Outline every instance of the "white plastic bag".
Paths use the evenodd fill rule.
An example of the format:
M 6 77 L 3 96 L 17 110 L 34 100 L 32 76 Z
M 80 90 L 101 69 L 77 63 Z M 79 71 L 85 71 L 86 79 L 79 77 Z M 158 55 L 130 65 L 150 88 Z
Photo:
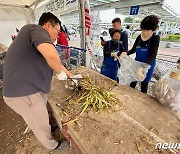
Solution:
M 129 85 L 131 82 L 136 81 L 143 81 L 146 77 L 146 75 L 151 66 L 148 64 L 137 61 L 133 59 L 129 56 L 124 56 L 126 57 L 121 58 L 121 56 L 119 61 L 121 66 L 119 70 L 118 71 L 119 83 L 123 85 Z M 144 78 L 140 80 L 140 78 L 139 80 L 137 76 L 136 72 L 137 74 L 137 69 L 138 67 L 142 67 L 143 68 L 143 72 Z
M 180 70 L 175 68 L 175 69 L 169 71 L 158 81 L 153 85 L 153 94 L 158 101 L 165 106 L 169 108 L 179 117 L 180 117 L 180 80 L 173 79 L 170 77 L 170 73 L 173 72 L 179 72 L 180 74 Z

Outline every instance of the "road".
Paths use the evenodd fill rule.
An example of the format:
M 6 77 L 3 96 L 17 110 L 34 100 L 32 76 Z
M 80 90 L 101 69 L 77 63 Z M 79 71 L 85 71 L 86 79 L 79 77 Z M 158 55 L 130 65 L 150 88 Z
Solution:
M 166 41 L 162 41 L 161 40 L 159 49 L 158 54 L 162 54 L 176 56 L 180 57 L 180 43 L 176 43 L 172 42 L 170 46 L 172 48 L 167 48 L 166 46 L 167 42 Z M 69 41 L 69 45 L 71 46 L 80 47 L 80 37 L 78 35 L 75 37 L 71 35 L 70 38 L 72 39 Z M 132 47 L 135 40 L 134 38 L 129 45 L 129 49 L 131 49 L 131 47 Z

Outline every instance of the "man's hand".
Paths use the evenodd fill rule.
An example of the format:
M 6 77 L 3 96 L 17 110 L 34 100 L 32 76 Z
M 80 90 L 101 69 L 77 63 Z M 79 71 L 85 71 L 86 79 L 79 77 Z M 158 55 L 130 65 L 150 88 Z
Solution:
M 127 52 L 122 52 L 120 56 L 121 58 L 125 58 L 123 57 L 127 56 Z
M 180 73 L 178 72 L 179 73 L 173 72 L 170 73 L 170 78 L 177 80 L 180 80 Z
M 60 80 L 66 80 L 68 77 L 65 72 L 61 71 L 58 75 L 57 73 L 56 75 L 59 81 Z
M 137 74 L 138 79 L 143 80 L 144 76 L 143 72 L 142 74 L 143 68 L 142 67 L 138 67 L 136 71 L 136 76 Z

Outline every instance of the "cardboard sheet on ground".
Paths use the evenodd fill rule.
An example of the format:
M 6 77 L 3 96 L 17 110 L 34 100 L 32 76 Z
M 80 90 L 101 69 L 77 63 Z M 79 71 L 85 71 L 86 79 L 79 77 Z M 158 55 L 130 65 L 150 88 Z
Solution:
M 104 85 L 107 86 L 109 85 L 114 86 L 112 92 L 114 92 L 116 96 L 123 104 L 123 108 L 119 108 L 113 109 L 108 112 L 103 112 L 95 113 L 91 111 L 84 113 L 78 123 L 72 123 L 66 126 L 66 132 L 76 144 L 81 152 L 84 154 L 106 154 L 112 153 L 116 154 L 123 153 L 139 153 L 138 150 L 142 153 L 159 153 L 155 149 L 155 144 L 164 142 L 179 143 L 180 141 L 180 121 L 166 108 L 165 108 L 152 97 L 149 96 L 133 89 L 128 86 L 116 85 L 115 81 L 112 80 L 98 73 L 84 67 L 73 70 L 74 75 L 79 73 L 85 76 L 94 76 L 97 80 L 101 79 Z M 51 92 L 49 96 L 49 103 L 52 108 L 55 117 L 60 127 L 65 118 L 65 116 L 63 112 L 60 108 L 56 106 L 56 103 L 60 103 L 64 101 L 68 96 L 73 94 L 73 92 L 65 89 L 63 83 L 53 78 L 52 87 Z M 65 128 L 61 127 L 64 132 Z M 163 151 L 161 152 L 167 153 L 167 151 Z

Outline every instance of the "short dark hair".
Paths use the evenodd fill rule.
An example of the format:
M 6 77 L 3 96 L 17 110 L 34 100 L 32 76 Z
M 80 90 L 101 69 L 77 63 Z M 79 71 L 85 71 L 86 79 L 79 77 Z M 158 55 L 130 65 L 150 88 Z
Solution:
M 53 14 L 49 12 L 46 12 L 42 14 L 39 20 L 38 26 L 39 25 L 43 26 L 45 23 L 49 22 L 53 25 L 52 26 L 58 25 L 56 24 L 61 24 L 60 20 Z
M 110 31 L 110 36 L 113 37 L 113 36 L 117 31 L 120 35 L 121 34 L 121 30 L 114 28 L 113 27 Z
M 142 31 L 142 29 L 146 30 L 150 30 L 155 31 L 157 29 L 159 21 L 158 17 L 154 15 L 151 15 L 147 16 L 142 20 L 140 25 L 141 29 Z
M 65 33 L 65 31 L 62 25 L 60 23 L 60 31 Z
M 114 18 L 112 21 L 112 23 L 118 22 L 121 23 L 121 19 L 117 17 L 118 18 Z

